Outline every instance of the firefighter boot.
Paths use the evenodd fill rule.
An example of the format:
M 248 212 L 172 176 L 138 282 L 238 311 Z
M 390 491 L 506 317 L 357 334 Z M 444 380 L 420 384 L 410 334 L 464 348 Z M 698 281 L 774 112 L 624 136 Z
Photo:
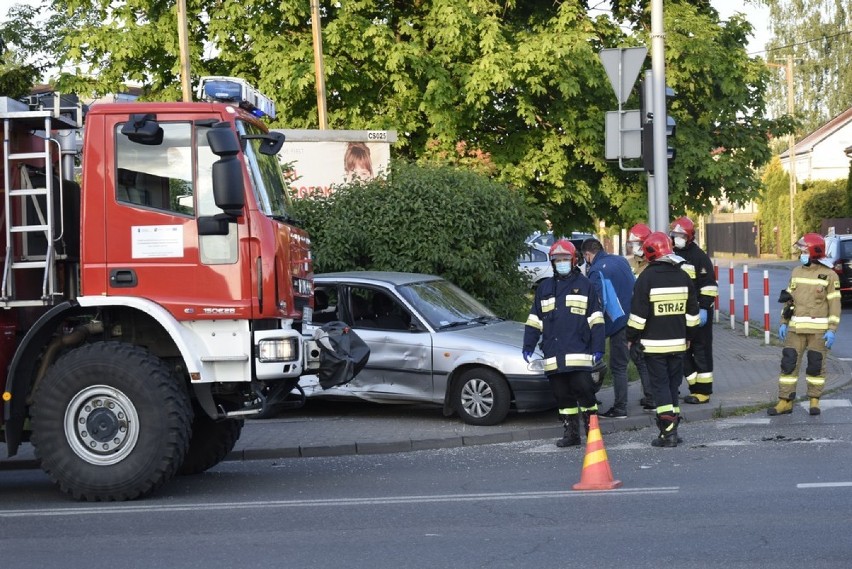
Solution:
M 677 426 L 677 417 L 670 415 L 659 415 L 655 420 L 660 431 L 659 435 L 651 442 L 652 446 L 659 447 L 676 447 L 678 443 Z
M 583 411 L 582 414 L 583 417 L 584 431 L 587 438 L 588 436 L 590 425 L 590 416 L 593 414 L 598 414 L 593 410 L 589 410 L 587 411 Z
M 819 405 L 820 398 L 815 397 L 811 397 L 810 400 L 809 414 L 813 416 L 815 415 L 819 415 L 821 412 Z
M 768 409 L 767 412 L 768 415 L 773 416 L 792 413 L 793 407 L 793 399 L 786 399 L 780 398 L 775 406 Z
M 579 414 L 574 414 L 572 415 L 562 415 L 564 429 L 564 433 L 562 438 L 556 442 L 556 446 L 562 448 L 572 446 L 577 446 L 581 444 L 579 418 Z

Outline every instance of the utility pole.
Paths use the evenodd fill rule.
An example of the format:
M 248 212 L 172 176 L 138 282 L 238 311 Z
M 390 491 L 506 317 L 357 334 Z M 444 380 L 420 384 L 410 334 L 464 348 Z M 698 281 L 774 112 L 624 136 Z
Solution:
M 789 139 L 789 173 L 790 187 L 789 194 L 790 222 L 790 237 L 793 243 L 797 240 L 797 234 L 795 233 L 794 212 L 794 198 L 797 190 L 796 167 L 795 138 L 795 134 L 790 132 Z M 788 114 L 793 115 L 795 110 L 793 72 L 793 54 L 787 55 L 786 71 L 787 93 Z
M 179 43 L 182 95 L 183 102 L 192 102 L 190 79 L 190 62 L 188 40 L 186 2 L 185 0 L 177 0 L 177 12 Z
M 326 97 L 324 77 L 322 39 L 321 32 L 320 19 L 319 0 L 311 0 L 311 13 L 314 54 L 317 101 L 318 109 L 319 129 L 323 130 L 327 129 L 326 105 Z

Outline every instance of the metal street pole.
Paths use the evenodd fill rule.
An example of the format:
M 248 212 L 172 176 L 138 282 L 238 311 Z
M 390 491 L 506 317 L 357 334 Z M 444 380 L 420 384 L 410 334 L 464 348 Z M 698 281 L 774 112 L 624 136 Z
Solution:
M 667 231 L 669 218 L 668 173 L 667 141 L 666 132 L 667 127 L 665 65 L 665 38 L 663 16 L 663 0 L 652 0 L 651 9 L 652 66 L 653 82 L 653 115 L 654 179 L 655 211 L 653 231 Z
M 319 123 L 319 129 L 323 130 L 327 129 L 326 104 L 326 93 L 324 79 L 323 54 L 320 20 L 319 0 L 311 0 L 311 13 L 315 68 L 316 87 Z
M 183 102 L 191 102 L 192 98 L 190 82 L 190 64 L 188 40 L 186 3 L 185 0 L 177 0 L 177 12 L 179 43 L 181 77 L 181 81 Z

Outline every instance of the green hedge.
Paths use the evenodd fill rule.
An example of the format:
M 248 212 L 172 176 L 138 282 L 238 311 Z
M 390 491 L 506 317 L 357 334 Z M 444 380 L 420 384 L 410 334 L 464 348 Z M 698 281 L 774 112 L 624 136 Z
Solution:
M 441 276 L 453 282 L 482 301 L 500 316 L 514 318 L 528 309 L 528 284 L 517 268 L 517 259 L 523 247 L 524 238 L 541 225 L 535 211 L 526 204 L 521 194 L 480 174 L 443 166 L 421 166 L 397 161 L 386 178 L 340 187 L 329 197 L 294 199 L 293 214 L 311 234 L 316 272 L 359 270 L 380 270 L 427 273 Z

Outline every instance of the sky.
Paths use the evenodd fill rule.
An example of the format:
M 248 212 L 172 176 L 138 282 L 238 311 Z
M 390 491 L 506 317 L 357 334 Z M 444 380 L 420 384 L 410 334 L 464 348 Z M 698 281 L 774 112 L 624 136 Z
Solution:
M 712 0 L 713 7 L 719 12 L 720 20 L 726 20 L 736 12 L 741 12 L 745 14 L 747 18 L 754 28 L 754 36 L 750 38 L 748 49 L 749 55 L 759 55 L 763 56 L 764 47 L 771 37 L 769 29 L 769 9 L 764 6 L 755 6 L 751 3 L 747 3 L 741 0 Z

